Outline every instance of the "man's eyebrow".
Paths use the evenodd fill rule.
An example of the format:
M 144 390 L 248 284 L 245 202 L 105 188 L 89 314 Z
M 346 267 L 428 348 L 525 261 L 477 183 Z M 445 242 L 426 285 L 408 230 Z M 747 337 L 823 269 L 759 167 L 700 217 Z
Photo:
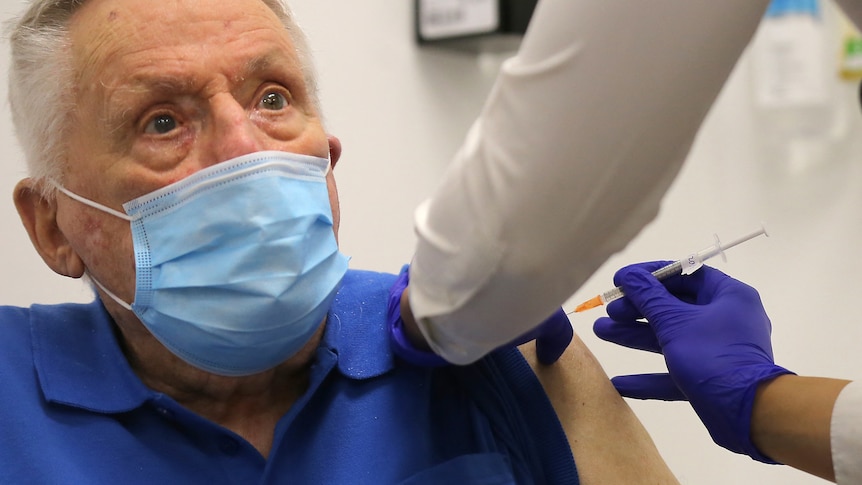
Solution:
M 276 53 L 270 52 L 265 54 L 255 57 L 246 62 L 244 68 L 243 75 L 247 75 L 263 71 L 270 69 L 275 62 Z
M 161 73 L 154 75 L 146 75 L 133 78 L 129 84 L 123 88 L 124 91 L 133 93 L 154 91 L 159 92 L 186 92 L 195 88 L 196 80 L 192 78 L 181 76 L 175 76 L 168 74 Z
M 118 129 L 132 122 L 131 116 L 142 106 L 154 97 L 169 96 L 178 93 L 187 93 L 195 88 L 196 81 L 187 77 L 178 76 L 162 73 L 152 75 L 148 74 L 136 76 L 112 90 L 104 107 L 103 118 L 108 125 Z
M 281 50 L 275 49 L 257 56 L 248 60 L 244 65 L 242 73 L 239 75 L 241 79 L 270 71 L 276 69 L 278 69 L 286 74 L 293 74 L 294 69 L 289 69 L 295 67 L 296 74 L 301 74 L 301 69 L 297 60 L 284 54 Z
M 301 99 L 308 89 L 304 70 L 299 60 L 296 56 L 285 55 L 284 51 L 280 49 L 274 49 L 250 59 L 246 62 L 241 73 L 232 81 L 237 84 L 246 79 L 259 77 L 264 78 L 274 78 L 266 80 L 273 80 L 277 79 L 282 83 L 295 95 L 295 99 Z

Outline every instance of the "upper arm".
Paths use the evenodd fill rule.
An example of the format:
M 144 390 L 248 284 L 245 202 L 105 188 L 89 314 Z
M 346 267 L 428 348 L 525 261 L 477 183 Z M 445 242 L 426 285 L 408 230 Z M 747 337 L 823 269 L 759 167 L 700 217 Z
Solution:
M 550 367 L 537 362 L 534 343 L 525 344 L 519 348 L 533 369 L 544 388 L 563 426 L 576 461 L 581 483 L 585 485 L 615 483 L 636 484 L 640 483 L 661 484 L 674 484 L 678 482 L 662 458 L 646 430 L 628 405 L 616 391 L 599 363 L 576 333 L 571 343 L 558 361 Z

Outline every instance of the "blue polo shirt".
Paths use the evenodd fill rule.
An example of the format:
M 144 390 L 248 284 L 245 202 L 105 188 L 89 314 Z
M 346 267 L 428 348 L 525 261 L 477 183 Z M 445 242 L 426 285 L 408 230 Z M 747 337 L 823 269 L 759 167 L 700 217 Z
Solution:
M 168 396 L 148 389 L 131 369 L 117 341 L 112 321 L 101 303 L 0 308 L 0 484 L 335 484 L 482 484 L 577 483 L 577 474 L 567 440 L 548 400 L 528 365 L 515 349 L 501 350 L 469 367 L 417 368 L 392 357 L 385 321 L 388 289 L 396 276 L 350 270 L 329 315 L 327 326 L 310 372 L 309 388 L 277 425 L 270 457 L 265 458 L 240 436 L 187 410 Z

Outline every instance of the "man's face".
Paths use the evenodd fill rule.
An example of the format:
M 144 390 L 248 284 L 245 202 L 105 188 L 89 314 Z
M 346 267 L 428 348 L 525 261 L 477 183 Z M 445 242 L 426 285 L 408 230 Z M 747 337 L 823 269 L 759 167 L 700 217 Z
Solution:
M 75 112 L 72 118 L 64 183 L 68 189 L 90 199 L 120 210 L 122 203 L 183 178 L 203 168 L 255 151 L 276 150 L 326 157 L 330 147 L 308 90 L 290 37 L 272 11 L 259 0 L 173 0 L 165 3 L 148 0 L 91 0 L 76 13 L 71 25 L 72 59 L 75 75 Z M 134 263 L 129 223 L 61 196 L 57 202 L 57 222 L 74 250 L 94 277 L 130 303 L 134 295 Z M 338 212 L 334 186 L 330 177 L 331 198 L 337 225 Z

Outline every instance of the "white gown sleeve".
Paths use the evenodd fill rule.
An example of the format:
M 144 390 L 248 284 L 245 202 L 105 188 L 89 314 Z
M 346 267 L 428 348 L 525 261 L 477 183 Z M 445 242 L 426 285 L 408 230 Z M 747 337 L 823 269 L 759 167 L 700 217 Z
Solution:
M 854 485 L 862 483 L 862 381 L 854 381 L 843 388 L 834 406 L 831 421 L 831 441 L 833 465 L 837 485 Z M 857 0 L 838 0 L 837 3 L 848 17 L 858 27 L 862 27 L 862 3 Z
M 517 55 L 506 62 L 485 106 L 435 193 L 414 213 L 418 242 L 410 270 L 409 304 L 431 348 L 451 363 L 468 364 L 535 326 L 554 311 L 611 255 L 621 250 L 657 214 L 662 197 L 680 169 L 703 120 L 758 25 L 769 0 L 658 0 L 646 1 L 600 0 L 541 0 Z
M 862 483 L 862 381 L 855 381 L 844 387 L 834 405 L 831 422 L 831 441 L 833 465 L 837 485 L 856 485 Z

